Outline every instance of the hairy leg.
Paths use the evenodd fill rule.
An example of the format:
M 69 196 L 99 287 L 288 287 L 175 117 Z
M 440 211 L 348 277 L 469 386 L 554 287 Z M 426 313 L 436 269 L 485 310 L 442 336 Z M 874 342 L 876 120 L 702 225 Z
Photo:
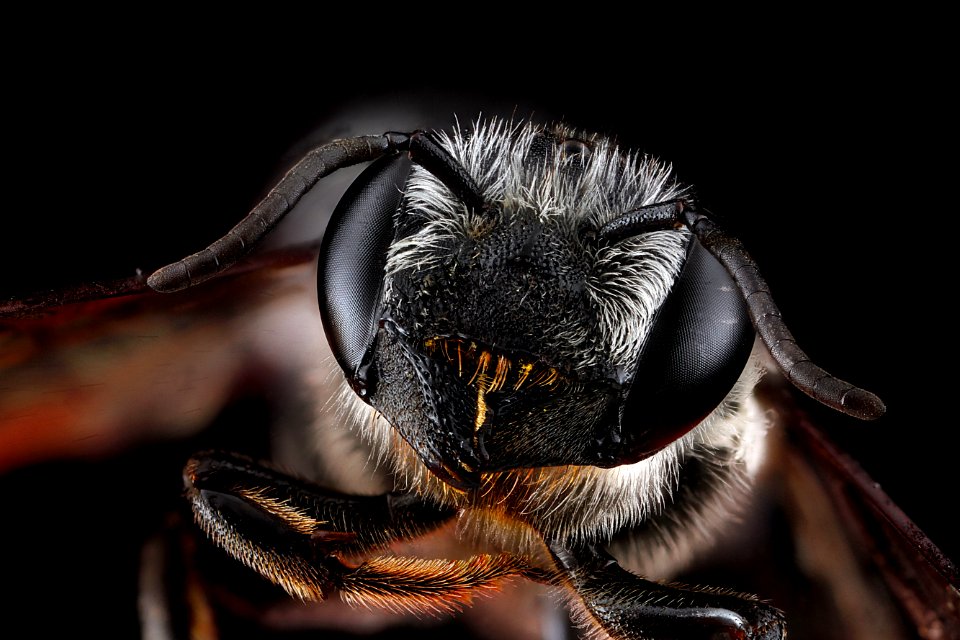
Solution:
M 435 611 L 455 609 L 479 590 L 496 588 L 502 579 L 517 575 L 544 580 L 543 572 L 529 566 L 523 558 L 512 554 L 478 555 L 466 560 L 435 560 L 374 554 L 393 541 L 416 538 L 448 522 L 456 513 L 455 509 L 434 505 L 409 494 L 391 493 L 374 496 L 356 496 L 337 493 L 290 477 L 233 453 L 210 452 L 193 457 L 184 468 L 184 479 L 197 523 L 225 551 L 302 600 L 322 600 L 336 590 L 346 602 L 415 611 Z M 355 566 L 348 563 L 347 558 L 362 556 L 367 558 Z

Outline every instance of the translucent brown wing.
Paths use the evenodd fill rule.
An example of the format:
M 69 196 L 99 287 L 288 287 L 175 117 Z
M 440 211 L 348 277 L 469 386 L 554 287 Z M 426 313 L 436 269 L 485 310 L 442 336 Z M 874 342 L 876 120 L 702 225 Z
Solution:
M 768 467 L 747 512 L 682 580 L 692 582 L 716 583 L 721 580 L 742 589 L 761 594 L 786 612 L 790 638 L 942 639 L 960 637 L 960 594 L 955 566 L 866 473 L 861 466 L 833 442 L 798 397 L 778 375 L 770 373 L 759 388 L 759 395 L 773 421 Z
M 267 380 L 279 368 L 305 366 L 308 355 L 292 346 L 320 328 L 312 325 L 313 249 L 303 248 L 262 255 L 212 286 L 189 291 L 182 295 L 164 296 L 150 291 L 140 276 L 9 300 L 0 305 L 0 378 L 0 473 L 51 460 L 87 456 L 103 456 L 151 441 L 187 437 L 205 428 L 245 383 Z M 283 337 L 257 330 L 267 318 L 286 317 L 289 324 L 299 319 L 305 323 Z
M 896 637 L 894 618 L 901 618 L 905 637 L 918 637 L 928 640 L 960 637 L 960 584 L 956 567 L 940 550 L 884 492 L 856 461 L 839 449 L 806 414 L 797 410 L 786 422 L 785 438 L 789 448 L 785 453 L 784 484 L 786 499 L 800 540 L 807 549 L 801 554 L 811 572 L 832 581 L 829 591 L 840 613 L 839 627 L 849 629 L 842 637 Z M 878 611 L 888 601 L 892 608 L 883 614 Z M 779 407 L 791 406 L 785 397 Z

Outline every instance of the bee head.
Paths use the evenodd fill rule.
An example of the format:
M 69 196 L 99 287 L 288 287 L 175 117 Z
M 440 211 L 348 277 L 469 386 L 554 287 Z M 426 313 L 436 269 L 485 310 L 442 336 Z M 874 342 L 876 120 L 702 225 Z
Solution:
M 744 369 L 755 337 L 746 304 L 726 270 L 679 221 L 686 193 L 671 181 L 669 169 L 652 159 L 619 151 L 611 141 L 558 128 L 492 122 L 467 133 L 424 138 L 427 149 L 414 164 L 404 155 L 379 159 L 356 180 L 334 213 L 321 247 L 319 293 L 325 329 L 338 361 L 356 392 L 388 420 L 431 471 L 456 489 L 476 486 L 480 474 L 517 468 L 562 465 L 617 466 L 649 457 L 690 430 L 720 405 Z

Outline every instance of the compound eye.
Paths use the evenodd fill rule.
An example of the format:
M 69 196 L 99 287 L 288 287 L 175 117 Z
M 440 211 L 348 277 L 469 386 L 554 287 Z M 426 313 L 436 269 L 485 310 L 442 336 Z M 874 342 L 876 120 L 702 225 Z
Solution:
M 372 343 L 379 319 L 387 251 L 394 238 L 394 225 L 404 186 L 410 171 L 410 160 L 404 155 L 380 159 L 369 166 L 353 183 L 339 202 L 326 228 L 319 254 L 318 283 L 319 306 L 327 339 L 340 366 L 349 379 L 353 380 L 366 352 Z
M 666 301 L 660 310 L 642 351 L 621 419 L 621 432 L 627 457 L 638 459 L 651 455 L 691 430 L 721 403 L 741 375 L 751 352 L 755 334 L 746 303 L 728 271 L 694 238 L 691 243 L 686 262 Z

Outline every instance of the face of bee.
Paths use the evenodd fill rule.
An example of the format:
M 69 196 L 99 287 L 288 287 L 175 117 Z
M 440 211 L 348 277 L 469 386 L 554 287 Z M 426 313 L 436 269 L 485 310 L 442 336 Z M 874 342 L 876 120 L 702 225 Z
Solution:
M 515 126 L 496 121 L 442 141 L 448 152 L 476 181 L 488 206 L 481 212 L 467 205 L 431 173 L 417 166 L 391 189 L 399 194 L 391 227 L 376 235 L 384 247 L 382 287 L 376 287 L 369 343 L 351 381 L 411 446 L 428 469 L 451 486 L 463 489 L 478 485 L 479 473 L 529 467 L 568 465 L 615 466 L 651 455 L 697 424 L 693 420 L 626 447 L 622 414 L 646 339 L 686 261 L 690 246 L 690 233 L 677 229 L 649 232 L 615 243 L 598 242 L 596 230 L 625 211 L 678 197 L 683 191 L 657 161 L 619 151 L 609 140 L 531 125 Z M 738 377 L 748 354 L 743 353 L 729 385 Z M 394 170 L 373 168 L 371 182 Z M 707 413 L 722 400 L 729 386 L 712 403 Z M 365 196 L 354 198 L 370 208 Z

